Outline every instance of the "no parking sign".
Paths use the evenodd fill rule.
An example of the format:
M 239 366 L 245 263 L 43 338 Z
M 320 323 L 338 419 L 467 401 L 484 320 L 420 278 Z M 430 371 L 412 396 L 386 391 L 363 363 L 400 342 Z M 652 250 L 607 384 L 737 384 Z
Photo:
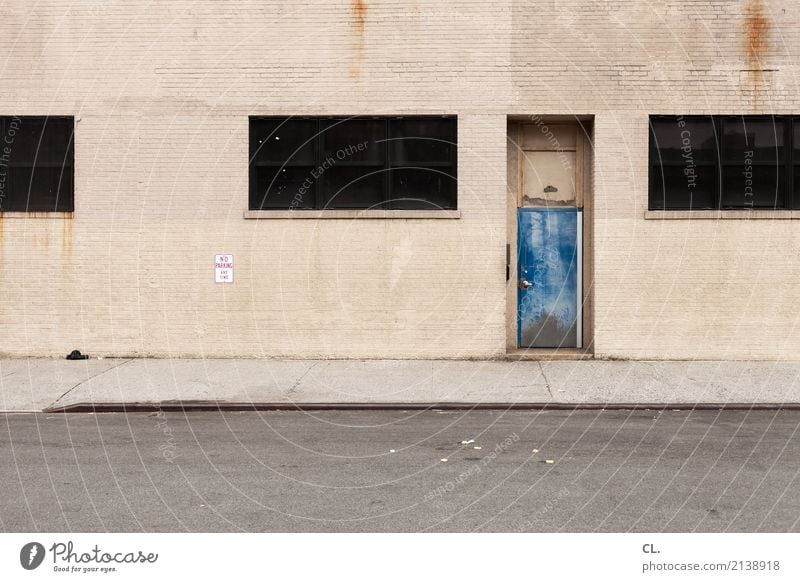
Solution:
M 233 283 L 234 279 L 234 257 L 230 254 L 215 254 L 215 283 Z

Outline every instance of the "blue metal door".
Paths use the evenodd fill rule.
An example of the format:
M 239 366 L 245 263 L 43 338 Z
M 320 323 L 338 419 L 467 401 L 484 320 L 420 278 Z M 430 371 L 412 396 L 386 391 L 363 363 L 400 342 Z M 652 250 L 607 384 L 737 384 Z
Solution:
M 518 302 L 517 341 L 519 347 L 581 347 L 582 295 L 582 210 L 568 207 L 550 208 L 526 208 L 518 208 Z

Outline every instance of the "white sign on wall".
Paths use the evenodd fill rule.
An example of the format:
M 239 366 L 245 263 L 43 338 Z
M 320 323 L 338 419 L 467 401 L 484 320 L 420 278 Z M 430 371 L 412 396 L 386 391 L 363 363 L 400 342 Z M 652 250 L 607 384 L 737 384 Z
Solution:
M 234 257 L 230 254 L 215 254 L 215 283 L 233 283 L 234 279 Z

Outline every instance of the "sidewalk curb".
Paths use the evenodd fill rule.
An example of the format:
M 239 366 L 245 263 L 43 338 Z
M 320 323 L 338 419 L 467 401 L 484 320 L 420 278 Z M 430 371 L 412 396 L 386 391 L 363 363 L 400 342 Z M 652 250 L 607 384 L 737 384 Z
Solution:
M 426 403 L 417 402 L 409 403 L 398 402 L 376 403 L 348 403 L 236 402 L 199 401 L 165 401 L 161 402 L 99 403 L 76 403 L 64 406 L 44 408 L 43 413 L 117 413 L 167 411 L 200 412 L 227 411 L 319 411 L 424 410 L 525 410 L 531 411 L 628 410 L 737 410 L 741 411 L 772 410 L 800 411 L 800 403 L 567 403 L 563 402 L 531 403 L 454 402 Z

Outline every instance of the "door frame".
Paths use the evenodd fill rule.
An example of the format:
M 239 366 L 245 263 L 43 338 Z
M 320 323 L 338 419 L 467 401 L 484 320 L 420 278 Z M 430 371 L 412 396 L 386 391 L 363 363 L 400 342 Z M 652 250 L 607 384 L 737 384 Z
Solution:
M 547 357 L 591 357 L 594 351 L 593 300 L 593 255 L 592 251 L 593 213 L 592 177 L 593 173 L 592 139 L 593 116 L 560 116 L 514 115 L 507 118 L 507 229 L 508 237 L 506 250 L 507 270 L 506 320 L 507 324 L 506 351 L 509 356 L 538 358 Z M 576 206 L 583 208 L 582 233 L 583 267 L 580 271 L 583 302 L 582 317 L 579 323 L 582 330 L 583 348 L 518 348 L 518 319 L 517 304 L 518 264 L 517 260 L 518 238 L 517 234 L 518 210 L 522 205 L 523 167 L 522 149 L 534 151 L 560 151 L 574 148 L 559 148 L 559 143 L 539 144 L 533 149 L 523 145 L 523 126 L 534 126 L 545 135 L 558 126 L 570 126 L 576 130 L 576 139 L 574 149 L 576 157 L 575 170 Z

